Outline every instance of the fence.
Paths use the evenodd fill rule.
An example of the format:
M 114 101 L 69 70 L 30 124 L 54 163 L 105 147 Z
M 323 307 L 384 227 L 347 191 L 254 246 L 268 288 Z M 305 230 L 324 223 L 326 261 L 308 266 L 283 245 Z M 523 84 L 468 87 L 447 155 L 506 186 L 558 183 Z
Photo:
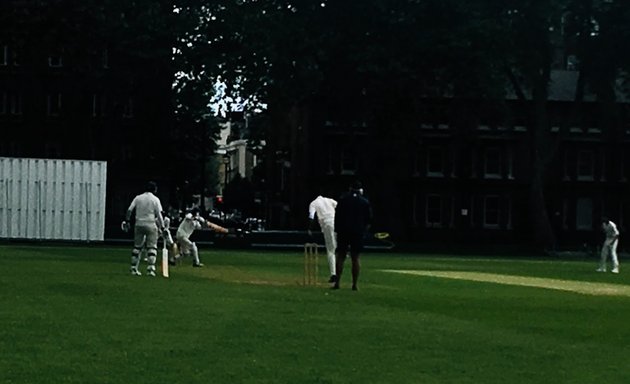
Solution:
M 27 239 L 46 239 L 69 240 L 100 241 L 104 240 L 107 162 L 98 161 L 42 159 L 10 158 L 0 157 L 0 238 Z

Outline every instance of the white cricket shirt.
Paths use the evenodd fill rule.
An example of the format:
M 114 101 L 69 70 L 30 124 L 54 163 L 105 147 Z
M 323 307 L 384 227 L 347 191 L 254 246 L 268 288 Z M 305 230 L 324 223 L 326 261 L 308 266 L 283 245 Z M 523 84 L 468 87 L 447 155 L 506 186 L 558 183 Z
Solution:
M 135 215 L 136 225 L 149 225 L 157 223 L 159 228 L 163 227 L 163 218 L 161 214 L 162 208 L 160 200 L 150 192 L 146 192 L 136 196 L 131 203 L 127 212 L 127 220 L 130 219 L 132 211 L 135 209 Z
M 320 223 L 332 220 L 334 221 L 335 211 L 337 203 L 334 199 L 324 197 L 320 195 L 314 200 L 310 203 L 309 208 L 309 219 L 314 219 L 316 214 Z
M 191 236 L 195 229 L 199 229 L 202 227 L 199 219 L 204 220 L 200 217 L 193 217 L 192 214 L 186 214 L 179 226 L 176 235 L 178 238 L 182 237 L 188 238 Z
M 608 221 L 607 223 L 602 223 L 602 228 L 607 238 L 613 238 L 619 235 L 619 234 L 618 230 L 616 226 L 612 221 Z

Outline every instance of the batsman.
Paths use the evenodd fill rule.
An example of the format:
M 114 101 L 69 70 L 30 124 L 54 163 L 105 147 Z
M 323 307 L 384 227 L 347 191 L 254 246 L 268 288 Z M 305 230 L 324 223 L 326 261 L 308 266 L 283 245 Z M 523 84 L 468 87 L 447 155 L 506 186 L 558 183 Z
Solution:
M 178 228 L 176 234 L 176 241 L 179 246 L 180 251 L 184 256 L 192 255 L 193 261 L 193 267 L 202 267 L 203 265 L 200 261 L 198 248 L 195 242 L 191 241 L 190 237 L 196 229 L 201 229 L 204 225 L 216 232 L 223 233 L 228 233 L 227 229 L 205 220 L 199 213 L 198 209 L 194 208 L 191 212 L 187 213 Z

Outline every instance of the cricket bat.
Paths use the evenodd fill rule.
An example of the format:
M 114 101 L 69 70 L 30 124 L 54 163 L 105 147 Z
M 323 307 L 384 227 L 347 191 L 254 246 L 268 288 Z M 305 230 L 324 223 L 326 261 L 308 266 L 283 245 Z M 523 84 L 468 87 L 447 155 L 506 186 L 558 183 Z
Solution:
M 162 250 L 162 276 L 166 278 L 170 277 L 169 276 L 169 268 L 168 251 L 166 247 L 166 245 L 165 244 Z
M 208 227 L 212 229 L 215 232 L 224 234 L 228 233 L 228 229 L 216 224 L 209 221 L 206 221 Z

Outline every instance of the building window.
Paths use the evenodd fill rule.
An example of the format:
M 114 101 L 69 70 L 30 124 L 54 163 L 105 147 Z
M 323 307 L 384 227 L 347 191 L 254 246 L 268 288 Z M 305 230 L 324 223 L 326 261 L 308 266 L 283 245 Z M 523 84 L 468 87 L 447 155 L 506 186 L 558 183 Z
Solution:
M 514 159 L 513 149 L 509 148 L 507 152 L 507 175 L 508 179 L 514 179 L 513 167 Z
M 564 155 L 563 174 L 563 179 L 564 181 L 568 181 L 570 180 L 569 171 L 569 151 L 567 150 L 565 150 Z
M 341 153 L 341 175 L 353 175 L 356 173 L 357 165 L 357 161 L 355 151 L 349 148 L 344 148 Z
M 49 94 L 47 97 L 47 115 L 50 116 L 59 116 L 61 111 L 62 103 L 62 97 L 61 93 L 52 93 L 54 94 Z
M 22 115 L 22 98 L 21 94 L 15 93 L 11 93 L 9 94 L 8 95 L 8 104 L 9 112 L 11 115 L 15 115 L 17 116 Z
M 569 203 L 567 199 L 563 199 L 562 204 L 562 229 L 564 230 L 568 230 L 569 226 Z
M 497 148 L 487 148 L 485 152 L 484 165 L 484 178 L 492 179 L 496 179 L 501 178 L 501 161 L 500 150 Z
M 46 156 L 50 158 L 57 158 L 61 157 L 61 147 L 59 143 L 51 142 L 49 142 L 45 144 L 45 148 Z
M 592 224 L 593 220 L 593 208 L 592 199 L 588 198 L 580 198 L 577 200 L 576 215 L 576 230 L 592 230 L 593 228 Z
M 592 151 L 588 150 L 583 150 L 578 152 L 577 171 L 577 179 L 580 181 L 594 181 L 594 156 Z
M 426 166 L 427 170 L 426 175 L 433 177 L 444 177 L 444 153 L 443 148 L 435 146 L 433 147 L 429 147 L 426 152 L 427 156 L 427 162 Z
M 128 98 L 125 103 L 123 107 L 123 117 L 126 118 L 130 118 L 134 117 L 134 102 L 132 98 Z
M 102 95 L 98 94 L 93 94 L 92 112 L 92 116 L 95 117 L 101 117 L 106 116 L 106 97 Z
M 512 200 L 509 196 L 507 199 L 507 219 L 506 228 L 511 230 L 513 228 L 512 217 Z
M 499 228 L 499 215 L 500 211 L 499 198 L 498 196 L 486 196 L 484 200 L 484 228 Z
M 102 52 L 101 56 L 101 60 L 102 68 L 107 69 L 109 68 L 109 56 L 108 49 L 103 49 Z
M 55 53 L 48 56 L 48 66 L 51 67 L 55 68 L 62 67 L 63 65 L 63 59 L 61 53 Z
M 442 197 L 439 195 L 427 195 L 426 200 L 426 218 L 425 223 L 427 227 L 434 228 L 438 228 L 442 226 Z
M 13 66 L 20 66 L 19 61 L 19 55 L 17 49 L 13 48 L 15 49 L 10 49 L 10 56 Z
M 335 151 L 334 151 L 332 146 L 330 146 L 329 148 L 328 146 L 327 157 L 327 174 L 332 176 L 335 172 L 334 163 L 336 162 L 334 161 L 335 155 Z
M 2 91 L 1 93 L 0 91 L 0 115 L 3 115 L 7 113 L 8 98 L 7 93 L 6 91 Z
M 6 45 L 2 45 L 4 46 L 0 46 L 0 66 L 7 66 L 9 62 L 9 47 Z

